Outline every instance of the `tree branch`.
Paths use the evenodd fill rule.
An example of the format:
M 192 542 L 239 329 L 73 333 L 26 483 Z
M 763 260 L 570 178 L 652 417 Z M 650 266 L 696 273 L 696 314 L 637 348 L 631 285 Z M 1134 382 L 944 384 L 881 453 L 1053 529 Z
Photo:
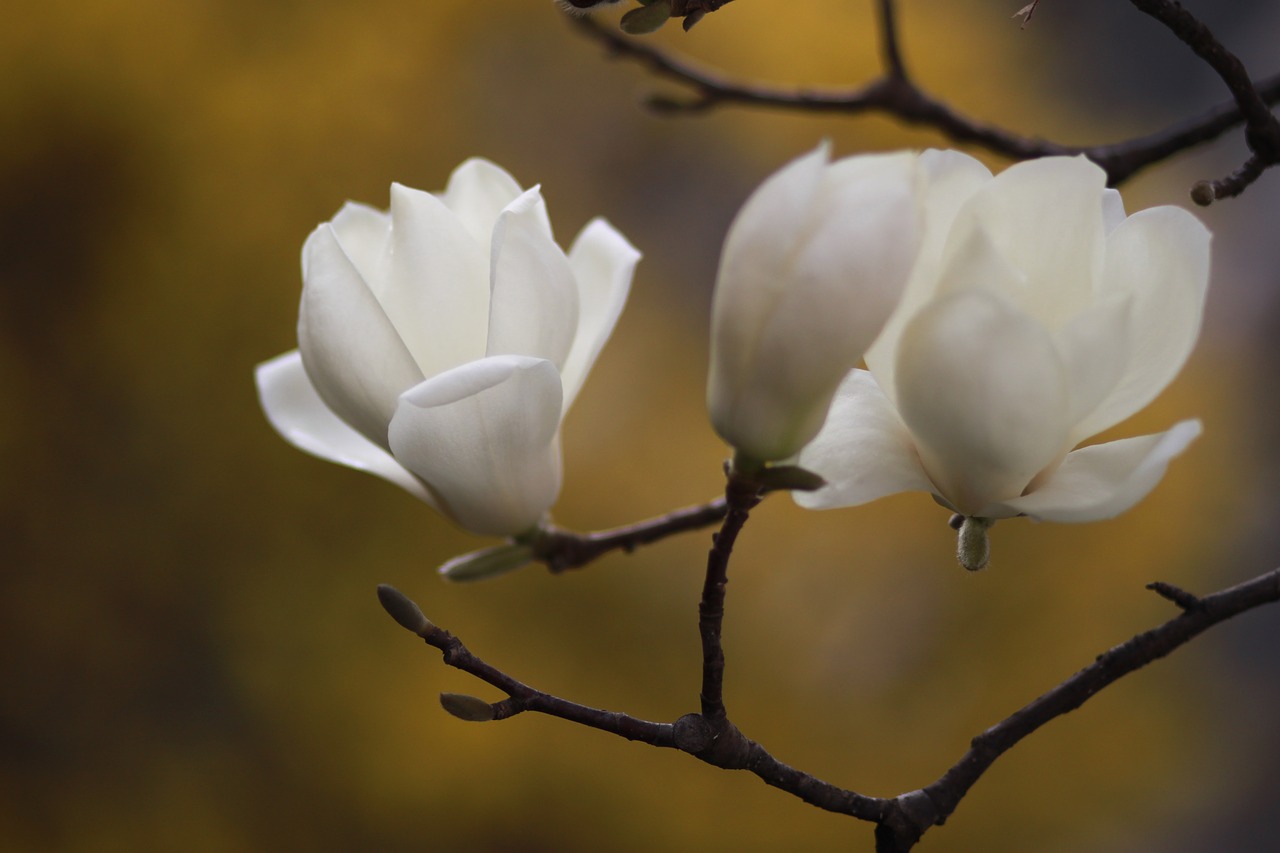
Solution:
M 759 481 L 744 477 L 730 469 L 726 486 L 727 515 L 710 551 L 699 608 L 699 629 L 703 659 L 700 699 L 703 719 L 715 730 L 729 724 L 723 700 L 723 678 L 725 662 L 721 639 L 728 565 L 737 538 L 751 511 L 763 499 Z
M 547 527 L 534 544 L 534 557 L 554 573 L 583 567 L 608 552 L 619 550 L 630 553 L 640 546 L 653 543 L 673 535 L 706 527 L 721 521 L 726 516 L 727 506 L 723 497 L 704 504 L 678 510 L 659 517 L 608 530 L 589 533 L 577 533 L 563 528 Z
M 689 100 L 657 95 L 649 97 L 649 107 L 666 114 L 698 113 L 733 105 L 848 115 L 882 112 L 908 124 L 931 128 L 954 142 L 967 143 L 1017 161 L 1047 156 L 1084 154 L 1105 169 L 1110 185 L 1117 185 L 1149 166 L 1196 145 L 1209 142 L 1247 119 L 1238 97 L 1153 134 L 1113 143 L 1090 145 L 1070 145 L 1021 134 L 965 115 L 922 89 L 908 77 L 898 45 L 892 0 L 879 0 L 881 50 L 887 69 L 886 73 L 858 88 L 843 90 L 788 89 L 741 82 L 676 59 L 642 41 L 630 39 L 590 19 L 574 19 L 573 24 L 588 37 L 604 46 L 609 54 L 636 62 L 656 77 L 673 81 L 691 92 Z M 1216 199 L 1240 193 L 1262 169 L 1252 168 L 1212 184 Z M 1280 101 L 1280 73 L 1248 85 L 1262 107 Z
M 716 707 L 723 711 L 723 701 L 707 703 L 707 674 L 704 666 L 703 714 L 688 714 L 671 724 L 646 721 L 627 714 L 592 708 L 532 688 L 476 657 L 455 636 L 429 622 L 415 603 L 388 586 L 379 587 L 379 598 L 394 620 L 442 652 L 444 663 L 468 673 L 507 694 L 507 699 L 495 703 L 449 694 L 443 703 L 450 712 L 469 720 L 499 720 L 530 710 L 655 746 L 679 749 L 719 768 L 748 770 L 769 784 L 822 809 L 876 823 L 877 853 L 904 853 L 912 848 L 929 828 L 943 823 L 982 775 L 1003 754 L 1050 721 L 1077 708 L 1113 682 L 1171 653 L 1209 628 L 1252 609 L 1280 600 L 1280 568 L 1210 596 L 1198 598 L 1159 581 L 1149 586 L 1184 609 L 1179 616 L 1099 655 L 1095 662 L 976 737 L 963 758 L 927 787 L 888 799 L 871 797 L 835 786 L 778 761 L 765 748 L 745 737 L 724 715 L 717 720 Z M 732 546 L 722 530 L 709 558 L 708 585 L 715 588 Z M 724 526 L 742 529 L 731 512 Z M 722 664 L 712 691 L 718 695 Z M 718 648 L 719 632 L 714 632 L 714 645 Z M 731 506 L 737 498 L 727 493 Z
M 1269 103 L 1255 86 L 1242 61 L 1222 45 L 1208 28 L 1177 2 L 1170 0 L 1129 0 L 1137 9 L 1161 22 L 1219 75 L 1231 93 L 1246 126 L 1245 137 L 1252 156 L 1247 163 L 1229 177 L 1208 183 L 1215 199 L 1237 196 L 1266 169 L 1280 162 L 1280 124 L 1270 110 Z M 1209 203 L 1208 195 L 1202 191 L 1198 203 Z
M 1209 628 L 1256 607 L 1280 601 L 1280 568 L 1207 597 L 1197 598 L 1159 581 L 1149 587 L 1178 604 L 1185 611 L 1175 618 L 1099 655 L 1095 662 L 973 739 L 969 751 L 939 779 L 922 790 L 934 807 L 932 818 L 922 809 L 921 819 L 904 827 L 897 847 L 885 847 L 887 851 L 908 850 L 930 826 L 941 824 L 983 774 L 1003 754 L 1050 721 L 1077 708 L 1113 682 L 1173 652 Z

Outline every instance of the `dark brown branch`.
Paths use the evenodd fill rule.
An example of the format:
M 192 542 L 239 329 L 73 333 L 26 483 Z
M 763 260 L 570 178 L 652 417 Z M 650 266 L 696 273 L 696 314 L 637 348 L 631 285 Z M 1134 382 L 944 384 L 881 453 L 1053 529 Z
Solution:
M 704 504 L 675 511 L 659 517 L 608 530 L 589 533 L 576 533 L 562 528 L 548 527 L 534 544 L 535 559 L 544 563 L 553 574 L 582 567 L 609 552 L 619 550 L 630 553 L 640 546 L 653 543 L 673 535 L 710 526 L 723 519 L 727 511 L 725 499 L 720 498 Z
M 934 808 L 920 810 L 918 820 L 909 821 L 899 829 L 895 846 L 884 846 L 883 851 L 907 851 L 928 828 L 945 820 L 976 782 L 1000 756 L 1050 721 L 1080 707 L 1090 698 L 1117 680 L 1169 654 L 1211 627 L 1256 607 L 1280 600 L 1280 568 L 1254 579 L 1206 597 L 1196 599 L 1193 607 L 1184 606 L 1186 599 L 1176 602 L 1185 610 L 1181 615 L 1098 656 L 1095 662 L 973 739 L 969 751 L 939 779 L 922 790 Z
M 895 0 L 878 0 L 880 43 L 882 58 L 887 76 L 894 79 L 907 80 L 908 76 L 897 33 Z
M 1231 93 L 1245 122 L 1245 140 L 1252 154 L 1248 162 L 1230 176 L 1210 183 L 1214 200 L 1238 195 L 1266 169 L 1280 162 L 1280 123 L 1271 112 L 1269 103 L 1255 86 L 1242 61 L 1217 40 L 1209 28 L 1178 3 L 1171 0 L 1131 0 L 1132 4 L 1141 11 L 1161 22 L 1219 75 Z M 1210 203 L 1206 193 L 1196 199 L 1198 203 Z
M 605 46 L 611 55 L 635 61 L 655 77 L 670 80 L 691 91 L 690 99 L 654 95 L 649 102 L 650 107 L 662 113 L 696 113 L 733 105 L 848 115 L 875 113 L 889 114 L 908 124 L 931 128 L 957 143 L 967 143 L 1017 161 L 1047 156 L 1084 154 L 1106 170 L 1110 185 L 1118 185 L 1143 169 L 1187 149 L 1212 140 L 1245 121 L 1239 101 L 1231 100 L 1153 134 L 1114 143 L 1091 145 L 1070 145 L 1024 135 L 966 116 L 920 88 L 904 72 L 893 74 L 893 55 L 902 69 L 892 18 L 882 18 L 882 49 L 891 72 L 858 88 L 842 90 L 790 89 L 740 82 L 676 59 L 649 44 L 628 38 L 587 18 L 573 21 L 589 37 Z M 1280 102 L 1280 73 L 1251 85 L 1264 105 Z M 1240 178 L 1215 182 L 1224 186 L 1220 198 L 1241 190 L 1248 182 Z M 892 15 L 893 7 L 882 0 L 881 11 Z
M 870 797 L 835 786 L 781 763 L 722 716 L 719 723 L 704 714 L 688 714 L 672 724 L 649 722 L 623 713 L 591 708 L 531 688 L 476 657 L 455 636 L 431 623 L 411 601 L 390 587 L 379 587 L 379 599 L 392 618 L 442 652 L 445 662 L 501 690 L 509 697 L 491 705 L 492 719 L 504 719 L 525 711 L 542 713 L 659 747 L 681 749 L 716 767 L 749 770 L 767 783 L 822 809 L 876 823 L 877 853 L 907 853 L 928 829 L 945 821 L 976 782 L 999 757 L 1047 723 L 1075 709 L 1113 682 L 1167 655 L 1211 627 L 1259 606 L 1280 601 L 1280 568 L 1238 585 L 1194 601 L 1181 615 L 1098 656 L 1095 662 L 973 739 L 969 751 L 939 779 L 924 788 L 887 799 Z
M 451 633 L 432 624 L 412 601 L 389 586 L 380 586 L 379 599 L 392 618 L 441 652 L 446 664 L 474 676 L 506 694 L 508 698 L 492 703 L 445 693 L 441 702 L 457 717 L 457 699 L 462 698 L 472 713 L 465 718 L 475 721 L 502 720 L 526 711 L 544 714 L 657 747 L 679 749 L 722 769 L 748 770 L 768 784 L 817 807 L 872 822 L 882 819 L 891 801 L 862 795 L 836 786 L 778 761 L 761 745 L 746 738 L 728 721 L 716 729 L 700 714 L 689 714 L 672 723 L 650 722 L 627 714 L 588 707 L 544 692 L 523 683 L 479 658 Z M 477 706 L 486 713 L 473 713 Z
M 700 698 L 703 718 L 715 729 L 728 725 L 727 716 L 723 700 L 723 678 L 725 662 L 721 639 L 728 565 L 737 538 L 751 511 L 762 499 L 761 486 L 757 480 L 744 477 L 730 470 L 726 487 L 727 514 L 720 530 L 715 536 L 710 551 L 699 608 L 699 628 L 703 660 Z

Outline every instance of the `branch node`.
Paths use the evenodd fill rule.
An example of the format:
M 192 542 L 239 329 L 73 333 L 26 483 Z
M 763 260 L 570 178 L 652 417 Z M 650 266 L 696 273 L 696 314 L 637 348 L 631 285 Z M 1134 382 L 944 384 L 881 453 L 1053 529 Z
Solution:
M 673 738 L 677 748 L 693 755 L 697 755 L 709 749 L 715 740 L 715 736 L 712 727 L 702 715 L 697 713 L 690 713 L 679 718 L 673 725 Z
M 1151 590 L 1167 600 L 1172 602 L 1185 612 L 1201 609 L 1204 605 L 1200 598 L 1180 588 L 1164 582 L 1156 581 L 1146 585 L 1146 589 Z
M 909 850 L 915 845 L 926 830 L 940 822 L 942 815 L 932 798 L 923 790 L 915 790 L 898 796 L 889 802 L 875 832 L 877 853 L 896 853 Z

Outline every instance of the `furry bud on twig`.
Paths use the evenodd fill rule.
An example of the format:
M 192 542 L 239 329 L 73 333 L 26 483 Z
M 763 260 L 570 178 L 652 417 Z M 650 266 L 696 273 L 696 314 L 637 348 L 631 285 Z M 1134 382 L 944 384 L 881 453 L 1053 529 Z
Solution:
M 388 614 L 402 627 L 418 635 L 422 635 L 435 627 L 425 616 L 419 607 L 410 599 L 392 586 L 385 584 L 380 584 L 377 588 L 377 594 L 379 601 Z
M 494 720 L 495 712 L 491 705 L 480 698 L 464 694 L 442 693 L 440 697 L 440 702 L 443 709 L 453 716 L 462 720 L 472 722 L 485 722 Z

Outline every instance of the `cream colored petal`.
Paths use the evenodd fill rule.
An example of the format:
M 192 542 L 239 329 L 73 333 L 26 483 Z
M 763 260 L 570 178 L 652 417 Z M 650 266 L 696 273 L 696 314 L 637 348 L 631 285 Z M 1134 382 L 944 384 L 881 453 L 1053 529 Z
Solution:
M 481 249 L 484 257 L 488 258 L 493 227 L 502 211 L 524 192 L 519 184 L 505 169 L 483 158 L 471 158 L 456 168 L 451 175 L 445 191 L 440 197 L 445 206 L 455 215 Z M 550 225 L 546 222 L 547 232 L 550 236 Z
M 348 202 L 330 222 L 340 245 L 362 278 L 367 282 L 376 282 L 382 280 L 391 233 L 391 219 L 389 214 L 363 204 Z
M 379 302 L 342 249 L 331 225 L 321 225 L 311 234 L 303 247 L 304 284 L 298 324 L 299 346 L 308 376 L 329 409 L 375 444 L 387 448 L 387 430 L 400 392 L 419 383 L 423 376 Z
M 1066 371 L 1047 332 L 1035 321 L 998 296 L 982 291 L 962 291 L 939 298 L 922 310 L 903 330 L 896 373 L 898 409 L 913 437 L 923 465 L 942 496 L 965 515 L 974 515 L 988 503 L 1018 496 L 1034 476 L 1061 454 L 1067 434 L 1069 405 Z
M 808 509 L 824 509 L 860 505 L 891 494 L 906 491 L 933 491 L 934 487 L 921 466 L 908 431 L 870 373 L 858 368 L 850 372 L 839 387 L 822 430 L 800 453 L 798 465 L 821 476 L 828 482 L 825 487 L 813 492 L 791 492 L 797 504 Z
M 1108 187 L 1103 194 L 1103 216 L 1104 230 L 1108 235 L 1117 227 L 1125 221 L 1126 213 L 1122 197 L 1118 190 Z
M 635 268 L 641 256 L 625 237 L 604 220 L 597 218 L 588 224 L 577 237 L 568 255 L 579 297 L 579 314 L 577 334 L 561 372 L 564 389 L 564 409 L 568 410 L 615 325 L 627 299 Z
M 436 505 L 423 482 L 398 463 L 382 448 L 369 441 L 350 427 L 325 406 L 307 376 L 299 352 L 292 351 L 257 366 L 255 376 L 261 406 L 270 423 L 283 438 L 301 450 L 323 459 L 376 475 L 399 486 L 430 505 Z
M 921 153 L 919 160 L 923 181 L 921 192 L 923 215 L 923 231 L 916 262 L 899 304 L 866 355 L 867 366 L 876 377 L 884 393 L 893 401 L 895 395 L 893 374 L 897 343 L 903 327 L 925 302 L 932 298 L 939 283 L 943 252 L 957 212 L 970 197 L 992 179 L 992 174 L 981 162 L 970 156 L 957 151 L 932 149 Z
M 1040 519 L 1062 522 L 1086 522 L 1111 518 L 1129 509 L 1147 495 L 1161 480 L 1170 461 L 1182 453 L 1202 431 L 1200 421 L 1188 420 L 1179 423 L 1165 433 L 1136 437 L 1088 447 L 1073 451 L 1041 487 L 1028 495 L 1004 502 L 1008 509 Z
M 559 373 L 550 361 L 522 356 L 495 356 L 470 363 L 426 380 L 403 395 L 390 429 L 391 449 L 397 460 L 428 483 L 446 513 L 466 529 L 482 535 L 520 535 L 537 524 L 558 496 L 562 476 L 558 434 L 562 400 Z
M 1115 229 L 1108 239 L 1103 291 L 1107 296 L 1128 297 L 1132 304 L 1127 332 L 1128 356 L 1123 363 L 1123 374 L 1114 389 L 1079 428 L 1080 436 L 1093 435 L 1129 417 L 1152 401 L 1176 376 L 1195 345 L 1201 325 L 1209 276 L 1210 232 L 1192 215 L 1183 209 L 1165 206 L 1138 212 Z
M 839 381 L 858 363 L 898 301 L 915 258 L 919 227 L 913 154 L 855 158 L 859 163 L 842 162 L 822 182 L 803 221 L 775 221 L 775 236 L 747 246 L 731 238 L 726 247 L 713 304 L 712 365 L 708 386 L 708 400 L 714 427 L 729 444 L 756 458 L 774 460 L 791 456 L 818 432 Z
M 1012 165 L 976 193 L 961 209 L 946 251 L 947 255 L 963 249 L 973 229 L 983 229 L 1006 262 L 1021 273 L 1026 292 L 1010 297 L 1053 331 L 1089 304 L 1102 273 L 1105 247 L 1104 208 L 1105 172 L 1083 157 L 1049 157 Z
M 489 305 L 489 279 L 488 258 L 457 217 L 435 195 L 394 184 L 391 195 L 391 214 L 393 225 L 389 256 L 378 297 L 426 377 L 484 355 Z
M 1090 427 L 1093 412 L 1114 390 L 1120 381 L 1130 357 L 1132 342 L 1129 333 L 1132 312 L 1130 299 L 1126 296 L 1108 296 L 1089 306 L 1055 334 L 1054 339 L 1068 372 L 1071 401 L 1069 420 L 1073 428 L 1067 440 L 1067 448 L 1075 446 L 1095 433 Z
M 547 359 L 560 369 L 564 364 L 577 333 L 579 320 L 578 287 L 568 260 L 539 224 L 540 194 L 536 188 L 527 192 L 504 211 L 494 229 L 491 266 L 491 295 L 486 356 L 517 354 Z

